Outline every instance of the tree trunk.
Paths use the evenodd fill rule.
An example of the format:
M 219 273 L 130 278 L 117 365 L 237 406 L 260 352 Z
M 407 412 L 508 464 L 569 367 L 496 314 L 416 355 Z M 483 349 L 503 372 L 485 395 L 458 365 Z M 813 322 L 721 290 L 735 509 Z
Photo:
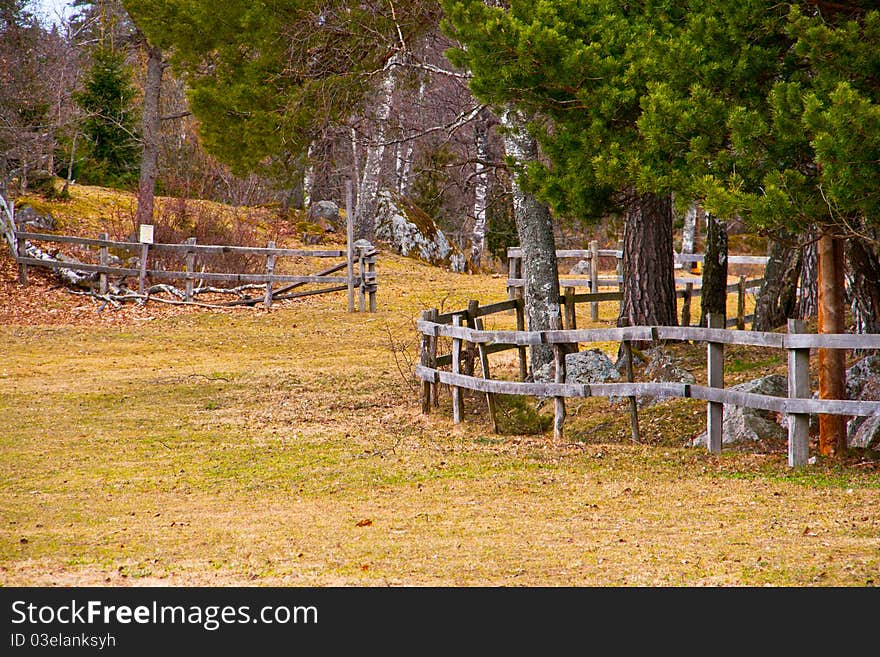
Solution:
M 363 173 L 357 195 L 357 203 L 354 220 L 354 238 L 374 241 L 377 198 L 387 140 L 387 127 L 392 105 L 393 93 L 396 85 L 398 57 L 395 53 L 384 70 L 375 105 L 374 138 L 367 146 Z
M 826 232 L 820 236 L 817 246 L 818 258 L 818 330 L 819 334 L 843 333 L 845 328 L 844 262 L 843 241 Z M 818 348 L 819 381 L 819 399 L 846 399 L 845 351 L 838 349 Z M 833 457 L 841 454 L 846 448 L 846 417 L 841 415 L 819 414 L 819 454 Z
M 511 184 L 515 219 L 519 241 L 523 254 L 522 268 L 525 280 L 524 299 L 528 331 L 550 330 L 552 316 L 559 316 L 559 287 L 555 240 L 551 215 L 548 207 L 533 196 L 524 192 L 518 183 L 516 173 L 512 171 Z M 536 141 L 526 131 L 524 118 L 514 110 L 506 110 L 500 118 L 505 129 L 504 140 L 505 153 L 518 165 L 537 159 L 538 149 Z M 530 348 L 532 375 L 545 365 L 552 364 L 554 359 L 553 348 L 549 345 L 536 345 Z
M 692 202 L 689 206 L 686 212 L 683 225 L 681 254 L 693 254 L 695 251 L 695 246 L 699 221 L 698 220 L 698 215 L 703 216 L 705 215 L 697 202 Z M 693 273 L 696 269 L 696 262 L 684 264 L 684 268 Z
M 674 326 L 678 324 L 674 274 L 673 228 L 671 201 L 668 195 L 643 194 L 635 196 L 626 210 L 624 220 L 622 272 L 623 280 L 623 299 L 618 323 L 625 326 L 652 325 Z
M 707 318 L 710 314 L 722 316 L 726 323 L 727 313 L 728 244 L 726 223 L 717 219 L 712 214 L 707 214 L 707 224 L 705 253 L 701 287 L 701 313 L 699 325 L 703 327 L 707 326 Z
M 471 240 L 471 264 L 475 272 L 479 271 L 486 242 L 488 183 L 488 174 L 484 163 L 488 160 L 488 110 L 483 110 L 474 122 L 474 136 L 476 151 L 474 205 L 474 223 Z
M 801 255 L 802 249 L 788 245 L 782 241 L 778 240 L 772 242 L 768 261 L 756 302 L 753 331 L 772 331 L 787 324 L 787 320 L 796 318 L 797 300 L 797 285 L 801 270 Z
M 847 292 L 856 333 L 880 333 L 880 260 L 876 250 L 871 248 L 870 244 L 861 240 L 849 239 L 846 244 L 846 253 L 848 266 L 846 274 Z
M 817 241 L 811 237 L 801 250 L 801 263 L 800 280 L 797 291 L 797 303 L 796 318 L 801 319 L 807 319 L 818 316 L 818 268 Z
M 163 71 L 162 50 L 144 41 L 147 52 L 147 63 L 142 120 L 142 154 L 141 158 L 136 219 L 137 224 L 152 224 L 153 215 L 156 179 L 158 174 L 158 145 L 160 126 L 159 106 Z

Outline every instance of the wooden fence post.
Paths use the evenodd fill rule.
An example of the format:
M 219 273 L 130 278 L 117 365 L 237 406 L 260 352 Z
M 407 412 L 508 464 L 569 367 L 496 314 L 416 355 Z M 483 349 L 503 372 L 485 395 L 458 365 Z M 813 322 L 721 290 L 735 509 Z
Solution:
M 19 274 L 19 280 L 22 286 L 27 286 L 28 282 L 27 268 L 27 264 L 21 261 L 26 257 L 26 240 L 16 237 L 16 254 L 19 260 L 18 264 Z M 20 231 L 25 231 L 25 226 L 23 221 L 19 228 Z M 12 227 L 13 231 L 16 231 L 16 225 L 13 218 Z
M 576 330 L 576 308 L 574 299 L 575 291 L 573 287 L 565 287 L 564 290 L 565 327 L 570 330 Z
M 639 423 L 637 399 L 635 395 L 629 395 L 629 399 L 631 430 L 631 438 L 634 443 L 640 443 L 640 430 Z M 625 365 L 627 380 L 630 384 L 634 382 L 633 354 L 631 340 L 623 340 L 622 343 L 625 360 Z M 626 318 L 621 318 L 619 325 L 624 328 L 630 324 Z
M 470 300 L 468 306 L 468 311 L 469 323 L 477 330 L 483 330 L 483 322 L 479 315 L 479 302 L 476 300 Z M 479 356 L 482 375 L 487 380 L 491 378 L 489 367 L 488 354 L 485 343 L 480 342 L 476 343 Z M 485 393 L 491 428 L 494 433 L 498 433 L 494 393 L 488 392 Z
M 508 279 L 517 279 L 521 277 L 522 271 L 522 260 L 520 257 L 512 256 L 508 256 Z M 508 293 L 508 298 L 512 300 L 516 298 L 522 298 L 517 285 L 509 284 L 507 289 Z
M 346 224 L 346 242 L 347 264 L 347 284 L 348 312 L 354 312 L 354 284 L 353 261 L 353 243 L 354 229 L 353 218 L 352 195 L 352 181 L 348 178 L 345 183 Z
M 437 359 L 438 337 L 434 334 L 430 337 L 429 350 L 429 366 L 433 369 L 437 369 Z M 439 407 L 439 395 L 440 387 L 439 382 L 435 381 L 431 387 L 431 397 L 434 407 Z M 437 308 L 429 309 L 430 315 L 429 321 L 436 323 L 439 313 Z
M 745 296 L 746 292 L 745 283 L 746 277 L 741 275 L 738 282 L 737 289 L 737 316 L 736 325 L 738 330 L 745 330 Z
M 145 282 L 147 270 L 147 264 L 149 253 L 149 245 L 147 242 L 143 242 L 141 246 L 140 266 L 139 285 L 139 294 L 143 295 L 145 291 Z
M 99 249 L 99 263 L 101 267 L 109 267 L 109 249 L 107 245 L 102 245 Z M 107 294 L 108 288 L 108 280 L 106 272 L 103 271 L 99 273 L 99 294 L 103 295 Z M 99 234 L 99 239 L 105 241 L 109 240 L 109 235 L 105 232 Z
M 526 348 L 523 344 L 518 347 L 518 355 L 521 381 L 525 381 L 528 375 L 528 361 L 526 352 Z M 525 319 L 524 300 L 518 297 L 515 310 L 516 314 L 516 330 L 520 332 L 525 331 Z
M 682 298 L 683 298 L 683 303 L 681 315 L 681 325 L 686 327 L 690 326 L 691 318 L 691 306 L 694 286 L 693 283 L 686 283 Z
M 453 423 L 458 424 L 462 421 L 463 413 L 462 389 L 453 383 L 452 388 L 453 416 Z M 462 347 L 462 339 L 458 337 L 453 337 L 452 346 L 452 359 L 451 366 L 453 374 L 460 374 L 460 362 Z M 461 315 L 457 314 L 453 316 L 453 326 L 458 327 L 462 326 L 462 319 Z
M 359 312 L 365 312 L 366 308 L 366 280 L 365 249 L 359 247 L 358 252 L 358 269 L 360 281 L 358 299 L 359 297 Z
M 563 437 L 563 426 L 566 415 L 565 400 L 565 396 L 554 396 L 554 440 L 561 440 Z M 555 375 L 554 381 L 558 384 L 565 383 L 565 358 L 566 350 L 563 344 L 555 342 L 552 345 L 554 355 Z M 558 312 L 551 312 L 550 323 L 551 330 L 560 330 L 560 317 Z
M 809 448 L 809 425 L 810 415 L 802 413 L 788 413 L 788 466 L 793 467 L 799 467 L 807 464 Z M 788 398 L 810 399 L 809 369 L 809 348 L 788 348 Z M 789 335 L 806 332 L 806 323 L 801 320 L 789 319 L 787 325 Z
M 431 361 L 431 344 L 432 336 L 423 329 L 421 340 L 421 345 L 420 364 L 424 367 L 433 368 Z M 427 380 L 423 380 L 422 385 L 422 414 L 429 414 L 431 406 L 431 397 L 432 381 Z M 433 321 L 431 310 L 426 310 L 421 312 L 421 320 L 428 322 Z
M 707 443 L 708 451 L 712 453 L 718 453 L 722 452 L 723 428 L 723 403 L 709 401 L 707 405 Z M 709 340 L 707 351 L 708 386 L 715 388 L 724 388 L 723 358 L 723 344 Z M 719 329 L 724 328 L 724 316 L 720 314 L 709 314 L 707 319 L 708 329 Z
M 267 278 L 264 302 L 265 308 L 270 308 L 272 303 L 272 282 L 270 278 Z M 267 256 L 267 263 L 266 265 L 267 277 L 271 277 L 274 273 L 276 254 L 270 252 Z M 275 249 L 275 241 L 268 241 L 268 249 Z
M 623 249 L 624 245 L 623 241 L 618 241 L 617 271 L 618 285 L 618 291 L 621 295 L 619 303 L 619 315 L 623 314 L 623 264 Z
M 369 300 L 369 310 L 372 314 L 376 312 L 376 291 L 377 287 L 376 278 L 376 255 L 371 255 L 366 258 L 367 270 L 367 276 Z
M 192 302 L 193 298 L 193 286 L 194 282 L 192 277 L 195 267 L 195 251 L 191 250 L 187 250 L 185 254 L 185 271 L 187 275 L 185 282 L 185 302 Z M 186 244 L 193 246 L 196 244 L 197 239 L 195 237 L 191 237 L 186 240 Z
M 589 244 L 591 253 L 590 260 L 590 289 L 591 293 L 595 294 L 599 292 L 599 269 L 598 240 L 591 240 Z M 594 322 L 598 321 L 598 302 L 593 301 L 590 305 L 591 320 Z

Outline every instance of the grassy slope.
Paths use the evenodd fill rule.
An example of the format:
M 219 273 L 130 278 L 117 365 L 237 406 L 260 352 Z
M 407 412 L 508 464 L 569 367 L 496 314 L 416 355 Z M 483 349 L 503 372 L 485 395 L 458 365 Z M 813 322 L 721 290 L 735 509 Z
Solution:
M 278 304 L 270 310 L 242 308 L 225 312 L 152 306 L 106 311 L 38 281 L 29 288 L 28 313 L 8 310 L 16 289 L 7 255 L 2 255 L 5 290 L 0 365 L 0 581 L 5 585 L 464 585 L 688 586 L 721 585 L 858 586 L 877 583 L 880 572 L 880 488 L 876 463 L 818 463 L 801 472 L 790 472 L 778 445 L 712 455 L 684 445 L 703 428 L 704 405 L 688 399 L 642 411 L 643 446 L 628 443 L 627 411 L 596 399 L 570 404 L 565 444 L 554 443 L 551 433 L 492 435 L 480 397 L 466 397 L 466 422 L 452 425 L 448 393 L 437 412 L 423 417 L 410 371 L 418 350 L 414 321 L 424 307 L 462 308 L 470 297 L 488 302 L 504 298 L 503 278 L 452 274 L 382 252 L 377 314 L 347 314 L 344 293 Z M 727 350 L 732 382 L 779 368 L 774 353 Z M 492 356 L 498 374 L 514 370 L 511 358 Z M 699 365 L 704 351 L 683 352 Z

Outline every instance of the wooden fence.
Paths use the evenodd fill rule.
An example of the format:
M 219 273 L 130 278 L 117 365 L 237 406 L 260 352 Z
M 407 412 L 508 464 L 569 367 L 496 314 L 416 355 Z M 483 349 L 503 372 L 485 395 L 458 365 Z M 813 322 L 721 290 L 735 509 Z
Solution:
M 270 308 L 272 301 L 347 290 L 349 311 L 354 311 L 356 290 L 359 296 L 359 311 L 375 312 L 377 287 L 376 260 L 377 253 L 369 243 L 348 241 L 347 249 L 278 249 L 272 241 L 265 247 L 253 247 L 218 245 L 199 245 L 194 237 L 181 244 L 113 241 L 104 233 L 98 239 L 30 232 L 17 230 L 13 232 L 14 255 L 19 267 L 20 282 L 26 286 L 28 266 L 98 273 L 96 285 L 100 294 L 107 294 L 108 277 L 137 277 L 140 295 L 144 293 L 146 280 L 184 280 L 184 298 L 187 303 L 193 301 L 194 281 L 222 281 L 228 283 L 265 285 L 264 305 Z M 196 270 L 196 259 L 199 255 L 235 254 L 266 257 L 265 273 L 206 272 Z M 67 243 L 98 250 L 98 264 L 43 259 L 28 256 L 27 242 Z M 285 257 L 318 258 L 345 258 L 342 262 L 310 275 L 276 274 L 277 260 Z M 179 270 L 148 268 L 151 253 L 170 253 L 178 256 L 183 267 Z M 139 269 L 109 265 L 111 249 L 138 255 Z M 330 285 L 318 289 L 296 292 L 290 290 L 309 284 Z M 345 269 L 345 276 L 331 275 Z M 276 284 L 287 284 L 278 289 L 273 289 Z
M 602 287 L 616 288 L 617 292 L 601 293 L 601 297 L 590 303 L 590 316 L 592 321 L 598 321 L 598 304 L 602 301 L 622 301 L 622 249 L 599 249 L 596 240 L 590 242 L 590 249 L 561 249 L 556 251 L 556 259 L 577 259 L 587 261 L 590 270 L 585 277 L 575 278 L 570 275 L 559 278 L 559 283 L 567 316 L 571 314 L 574 303 L 585 301 L 585 295 L 576 293 L 576 288 L 587 288 L 590 294 L 599 294 Z M 764 277 L 749 278 L 739 275 L 739 280 L 727 286 L 728 294 L 737 294 L 737 314 L 727 319 L 727 326 L 744 329 L 746 323 L 753 321 L 753 316 L 744 312 L 746 295 L 749 291 L 760 288 Z M 522 262 L 523 255 L 520 246 L 507 249 L 508 267 L 507 291 L 509 299 L 521 298 L 524 285 Z M 701 294 L 701 280 L 697 278 L 675 278 L 676 296 L 683 299 L 680 322 L 682 326 L 691 325 L 691 306 L 693 299 Z M 768 258 L 762 256 L 728 255 L 728 264 L 766 265 Z M 616 278 L 600 277 L 598 263 L 601 257 L 616 259 Z M 675 254 L 675 264 L 703 262 L 704 254 Z M 570 320 L 575 321 L 572 314 Z
M 507 394 L 555 398 L 554 436 L 562 437 L 566 398 L 605 397 L 629 398 L 634 436 L 638 433 L 636 397 L 664 395 L 673 397 L 702 399 L 707 402 L 707 447 L 710 452 L 720 453 L 722 444 L 723 405 L 728 404 L 786 414 L 788 418 L 788 462 L 790 466 L 802 466 L 808 462 L 809 418 L 811 414 L 866 416 L 880 413 L 880 401 L 811 399 L 809 372 L 811 348 L 840 349 L 880 349 L 880 335 L 832 334 L 806 334 L 804 322 L 790 319 L 787 334 L 724 329 L 718 317 L 709 316 L 709 328 L 653 326 L 589 329 L 557 328 L 545 331 L 525 331 L 522 299 L 512 299 L 484 306 L 472 300 L 467 309 L 440 314 L 434 309 L 424 311 L 417 325 L 421 335 L 421 352 L 415 375 L 422 380 L 422 411 L 427 414 L 438 401 L 439 383 L 451 386 L 453 421 L 458 424 L 463 417 L 463 389 L 485 393 L 492 429 L 497 432 L 494 394 Z M 633 382 L 631 342 L 664 340 L 701 342 L 707 345 L 707 385 L 667 382 Z M 723 353 L 725 344 L 755 346 L 787 350 L 788 398 L 724 389 Z M 593 343 L 619 341 L 625 355 L 628 382 L 622 383 L 578 384 L 565 382 L 565 354 L 577 349 L 579 343 Z M 553 382 L 527 382 L 527 347 L 551 344 L 555 355 L 555 377 Z M 518 349 L 520 381 L 513 381 L 490 378 L 489 354 Z M 483 330 L 483 316 L 512 311 L 517 313 L 517 330 Z M 481 376 L 461 372 L 462 356 L 471 346 L 475 348 L 480 362 Z M 437 354 L 440 337 L 451 339 L 451 354 Z M 583 302 L 593 302 L 598 295 L 583 295 Z

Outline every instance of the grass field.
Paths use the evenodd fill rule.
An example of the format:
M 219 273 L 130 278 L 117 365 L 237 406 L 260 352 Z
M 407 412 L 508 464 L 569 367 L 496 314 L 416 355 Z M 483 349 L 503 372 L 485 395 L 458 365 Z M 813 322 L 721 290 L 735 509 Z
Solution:
M 486 304 L 506 297 L 503 277 L 452 274 L 383 252 L 379 257 L 378 313 L 347 313 L 344 293 L 228 311 L 148 305 L 100 312 L 96 303 L 71 295 L 35 273 L 26 291 L 16 285 L 10 257 L 2 255 L 0 370 L 0 573 L 1 585 L 564 586 L 871 586 L 880 582 L 880 464 L 860 454 L 791 471 L 782 445 L 758 445 L 714 455 L 686 445 L 704 428 L 705 404 L 694 400 L 669 401 L 642 411 L 643 444 L 630 443 L 627 409 L 597 398 L 570 403 L 565 440 L 557 443 L 530 406 L 505 405 L 508 434 L 492 434 L 481 398 L 467 395 L 465 422 L 453 426 L 448 392 L 435 412 L 422 416 L 412 366 L 418 355 L 417 317 L 423 308 L 462 309 L 472 297 Z M 730 349 L 725 353 L 731 383 L 785 367 L 778 353 Z M 704 347 L 681 352 L 698 369 L 704 360 Z M 514 366 L 500 354 L 492 363 L 500 373 Z

